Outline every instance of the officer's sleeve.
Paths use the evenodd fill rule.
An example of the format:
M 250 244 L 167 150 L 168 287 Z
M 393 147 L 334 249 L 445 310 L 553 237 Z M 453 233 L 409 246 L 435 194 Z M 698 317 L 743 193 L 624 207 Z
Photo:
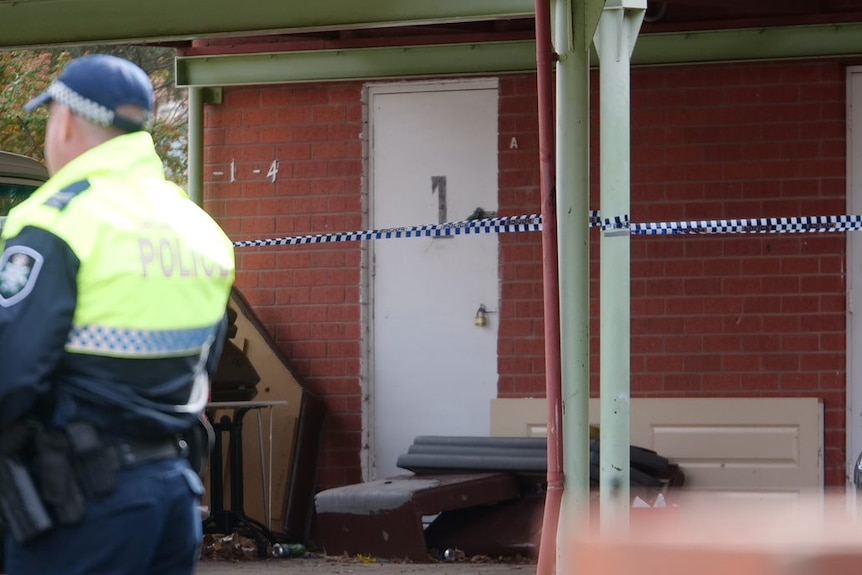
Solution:
M 71 327 L 77 299 L 77 284 L 76 279 L 79 262 L 69 246 L 56 236 L 42 229 L 26 227 L 15 237 L 7 240 L 0 255 L 0 430 L 4 429 L 31 409 L 36 399 L 50 390 L 51 375 L 62 358 L 65 343 Z
M 228 332 L 228 326 L 229 322 L 227 314 L 224 315 L 217 327 L 216 333 L 207 358 L 206 368 L 208 375 L 211 381 L 217 370 L 222 355 Z

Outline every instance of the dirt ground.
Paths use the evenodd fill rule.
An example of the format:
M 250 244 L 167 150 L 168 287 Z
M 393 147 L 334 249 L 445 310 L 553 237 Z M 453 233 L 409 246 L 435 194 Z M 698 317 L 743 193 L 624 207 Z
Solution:
M 360 555 L 327 556 L 319 549 L 306 550 L 301 544 L 298 550 L 291 545 L 284 546 L 287 557 L 260 559 L 258 544 L 248 537 L 235 533 L 230 535 L 216 534 L 205 534 L 201 551 L 201 557 L 196 574 L 201 575 L 267 575 L 288 572 L 292 575 L 319 575 L 323 574 L 350 575 L 536 575 L 536 559 L 531 557 L 515 556 L 490 557 L 486 555 L 468 556 L 458 549 L 452 549 L 452 560 L 421 563 L 391 560 Z M 288 556 L 292 552 L 298 552 L 301 556 Z M 273 549 L 266 549 L 269 554 Z
M 199 563 L 197 575 L 270 575 L 274 574 L 309 575 L 335 574 L 340 575 L 536 575 L 536 563 L 531 561 L 525 562 L 462 561 L 431 563 L 405 563 L 380 560 L 317 556 L 313 555 L 307 557 L 258 560 L 204 560 Z

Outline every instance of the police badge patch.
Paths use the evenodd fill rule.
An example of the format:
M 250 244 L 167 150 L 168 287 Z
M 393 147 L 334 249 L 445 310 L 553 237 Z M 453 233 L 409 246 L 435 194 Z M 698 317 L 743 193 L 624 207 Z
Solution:
M 32 290 L 43 263 L 43 256 L 32 248 L 25 246 L 9 246 L 0 257 L 0 306 L 9 307 L 26 298 Z

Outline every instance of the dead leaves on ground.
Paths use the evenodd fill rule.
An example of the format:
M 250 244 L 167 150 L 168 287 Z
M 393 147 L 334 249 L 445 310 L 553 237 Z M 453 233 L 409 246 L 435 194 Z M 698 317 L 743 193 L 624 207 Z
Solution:
M 243 536 L 237 533 L 225 534 L 205 534 L 203 540 L 201 551 L 201 560 L 220 561 L 250 561 L 259 560 L 258 549 L 257 543 L 254 539 Z

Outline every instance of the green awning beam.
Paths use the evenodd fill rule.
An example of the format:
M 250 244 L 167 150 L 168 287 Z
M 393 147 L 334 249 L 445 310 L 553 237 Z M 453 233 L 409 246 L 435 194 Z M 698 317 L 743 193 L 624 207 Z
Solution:
M 178 86 L 224 86 L 389 78 L 410 78 L 447 75 L 492 74 L 535 70 L 535 42 L 514 41 L 480 43 L 297 52 L 177 58 L 176 82 Z
M 496 74 L 535 70 L 535 42 L 519 41 L 289 52 L 212 56 L 181 57 L 177 59 L 177 81 L 180 86 L 221 86 L 439 76 L 443 75 Z M 660 65 L 752 60 L 789 59 L 861 55 L 862 51 L 862 23 L 759 29 L 708 31 L 666 34 L 641 34 L 631 60 L 631 65 Z M 598 58 L 593 53 L 590 66 L 598 66 Z

